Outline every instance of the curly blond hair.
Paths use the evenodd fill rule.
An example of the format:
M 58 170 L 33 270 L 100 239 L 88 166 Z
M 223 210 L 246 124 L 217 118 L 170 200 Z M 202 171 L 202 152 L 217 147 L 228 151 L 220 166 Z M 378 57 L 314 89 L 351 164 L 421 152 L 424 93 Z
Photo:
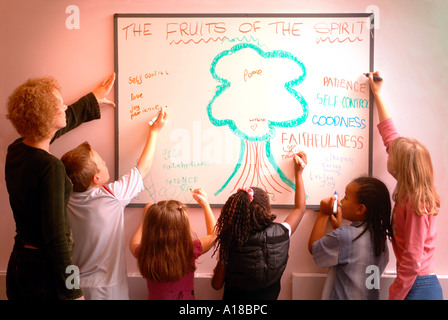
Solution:
M 43 77 L 28 80 L 23 84 L 14 90 L 10 96 L 8 102 L 8 112 L 6 116 L 11 122 L 19 134 L 23 137 L 32 138 L 36 140 L 41 140 L 48 137 L 53 126 L 53 122 L 58 106 L 59 102 L 53 91 L 56 90 L 61 91 L 58 81 L 52 77 Z

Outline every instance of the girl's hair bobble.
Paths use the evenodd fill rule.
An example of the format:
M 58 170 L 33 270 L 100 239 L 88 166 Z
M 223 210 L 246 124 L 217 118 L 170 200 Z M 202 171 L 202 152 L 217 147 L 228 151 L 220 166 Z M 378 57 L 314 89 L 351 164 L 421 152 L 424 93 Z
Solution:
M 243 191 L 247 192 L 249 194 L 249 198 L 250 198 L 249 202 L 252 202 L 254 198 L 254 192 L 252 188 L 248 188 L 242 187 L 243 188 L 239 188 L 238 191 L 242 190 Z

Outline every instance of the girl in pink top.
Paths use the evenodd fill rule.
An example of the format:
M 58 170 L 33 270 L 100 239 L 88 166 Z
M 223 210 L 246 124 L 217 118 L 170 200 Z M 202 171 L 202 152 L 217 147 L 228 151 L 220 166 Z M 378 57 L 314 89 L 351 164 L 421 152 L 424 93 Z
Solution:
M 192 191 L 194 198 L 204 210 L 207 235 L 198 239 L 192 235 L 190 224 L 186 210 L 186 206 L 176 200 L 162 201 L 155 204 L 146 204 L 143 214 L 143 220 L 139 228 L 131 239 L 130 244 L 130 250 L 137 259 L 140 272 L 147 281 L 150 300 L 194 300 L 194 273 L 196 269 L 195 262 L 197 258 L 211 248 L 215 239 L 214 229 L 215 219 L 209 204 L 206 193 L 200 189 L 196 189 Z
M 395 204 L 392 217 L 392 224 L 394 232 L 394 238 L 392 242 L 397 261 L 397 276 L 389 289 L 389 299 L 410 300 L 435 299 L 443 299 L 443 293 L 437 277 L 433 272 L 435 264 L 435 259 L 434 255 L 436 235 L 435 216 L 439 213 L 440 201 L 434 185 L 433 169 L 430 155 L 426 147 L 416 140 L 411 138 L 400 137 L 390 116 L 381 96 L 382 81 L 374 81 L 372 75 L 380 76 L 378 72 L 369 74 L 370 87 L 374 96 L 379 118 L 378 128 L 389 156 L 387 163 L 387 171 L 398 181 L 393 197 Z

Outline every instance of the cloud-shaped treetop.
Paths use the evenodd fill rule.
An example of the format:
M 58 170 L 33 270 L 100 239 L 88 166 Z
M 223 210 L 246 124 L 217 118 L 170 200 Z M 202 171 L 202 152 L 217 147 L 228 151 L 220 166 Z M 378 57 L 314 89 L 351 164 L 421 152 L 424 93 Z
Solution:
M 265 52 L 258 46 L 247 43 L 241 43 L 217 55 L 212 62 L 210 71 L 214 79 L 221 83 L 217 88 L 214 96 L 207 108 L 208 115 L 212 124 L 216 126 L 223 126 L 227 125 L 232 132 L 241 138 L 250 141 L 259 141 L 268 140 L 275 135 L 275 127 L 294 127 L 303 123 L 308 115 L 308 107 L 305 99 L 294 88 L 306 78 L 306 69 L 302 62 L 289 52 L 278 50 Z

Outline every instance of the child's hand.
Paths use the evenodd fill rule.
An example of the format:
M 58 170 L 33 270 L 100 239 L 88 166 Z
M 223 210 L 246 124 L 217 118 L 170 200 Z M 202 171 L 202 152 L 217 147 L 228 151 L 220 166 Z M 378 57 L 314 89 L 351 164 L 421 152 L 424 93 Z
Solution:
M 332 215 L 333 213 L 333 203 L 335 199 L 334 197 L 330 197 L 328 198 L 322 199 L 320 203 L 320 212 L 327 215 Z
M 339 200 L 337 200 L 334 196 L 332 197 L 326 198 L 320 201 L 320 213 L 323 214 L 328 215 L 333 229 L 339 228 L 342 224 L 342 213 L 341 208 L 339 205 Z M 334 201 L 338 201 L 337 210 L 336 214 L 334 216 L 333 211 L 334 206 Z
M 340 206 L 338 204 L 337 208 L 337 212 L 336 215 L 332 214 L 330 216 L 330 221 L 333 228 L 334 229 L 341 227 L 342 223 L 342 211 Z M 337 200 L 338 202 L 340 201 L 338 200 Z
M 295 172 L 297 174 L 302 172 L 307 163 L 307 156 L 305 152 L 302 151 L 293 155 Z
M 201 188 L 199 188 L 191 190 L 193 197 L 198 203 L 201 206 L 208 204 L 208 197 L 205 191 Z
M 166 122 L 168 117 L 168 113 L 166 111 L 166 107 L 162 107 L 158 116 L 158 117 L 154 123 L 150 126 L 151 130 L 155 130 L 160 131 L 164 126 Z
M 374 81 L 373 79 L 373 75 L 375 75 L 381 77 L 380 73 L 377 70 L 376 72 L 370 73 L 369 74 L 369 78 L 370 88 L 373 94 L 376 95 L 380 94 L 381 93 L 381 89 L 383 82 L 384 81 Z

